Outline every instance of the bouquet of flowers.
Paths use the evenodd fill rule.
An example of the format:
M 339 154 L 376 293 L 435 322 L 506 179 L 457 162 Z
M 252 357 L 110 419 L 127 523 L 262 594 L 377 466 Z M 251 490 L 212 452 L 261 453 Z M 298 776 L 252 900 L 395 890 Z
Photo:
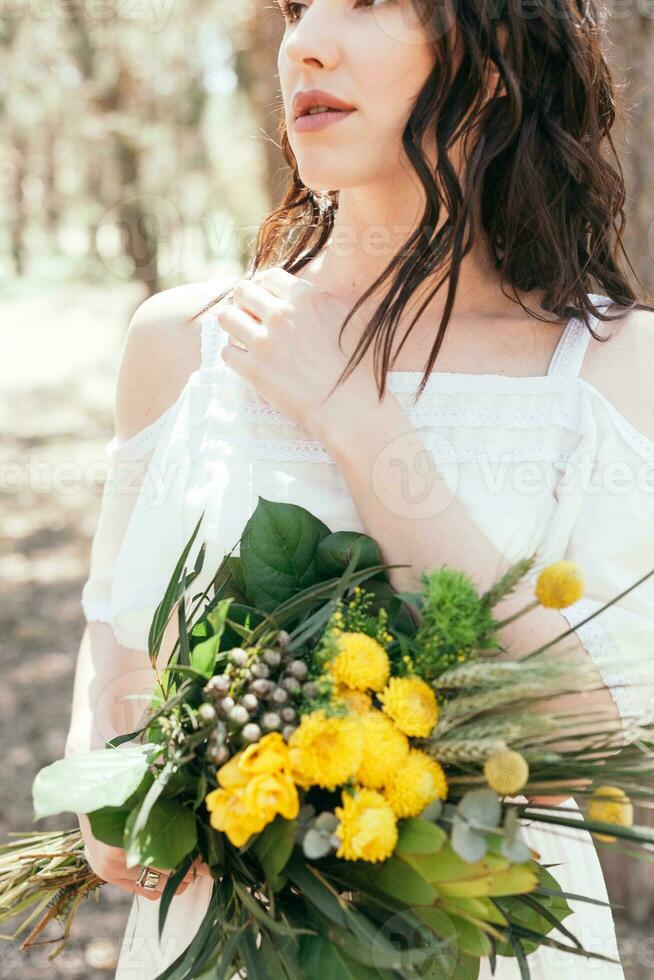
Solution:
M 228 978 L 241 969 L 250 978 L 398 978 L 410 974 L 474 978 L 482 958 L 513 955 L 528 978 L 528 954 L 542 944 L 592 957 L 565 926 L 569 898 L 522 837 L 523 821 L 584 827 L 603 840 L 623 839 L 642 852 L 654 842 L 653 831 L 633 825 L 633 800 L 651 801 L 654 759 L 649 728 L 626 729 L 612 718 L 544 709 L 546 699 L 599 687 L 595 670 L 574 665 L 551 643 L 516 660 L 500 659 L 502 626 L 492 612 L 534 566 L 535 555 L 516 563 L 488 592 L 480 595 L 466 574 L 443 566 L 422 575 L 420 591 L 399 593 L 392 589 L 375 540 L 357 532 L 334 532 L 303 507 L 261 499 L 243 532 L 239 556 L 226 555 L 206 591 L 191 594 L 204 563 L 204 545 L 188 566 L 202 518 L 187 543 L 151 625 L 148 644 L 155 688 L 141 728 L 112 740 L 106 748 L 57 761 L 37 774 L 33 790 L 36 818 L 67 811 L 87 814 L 97 839 L 126 849 L 128 864 L 169 870 L 159 910 L 160 933 L 176 890 L 198 857 L 209 866 L 214 882 L 210 906 L 193 942 L 159 978 Z M 64 943 L 78 902 L 102 885 L 85 862 L 81 835 L 72 832 L 24 836 L 0 851 L 0 919 L 31 910 L 11 939 L 30 931 L 22 946 L 31 944 L 50 918 L 64 918 Z M 575 564 L 562 560 L 540 572 L 533 603 L 562 608 L 582 597 L 584 580 Z M 576 795 L 588 798 L 584 816 L 528 798 L 569 792 L 574 781 Z M 164 669 L 157 668 L 166 625 L 176 615 L 178 637 Z

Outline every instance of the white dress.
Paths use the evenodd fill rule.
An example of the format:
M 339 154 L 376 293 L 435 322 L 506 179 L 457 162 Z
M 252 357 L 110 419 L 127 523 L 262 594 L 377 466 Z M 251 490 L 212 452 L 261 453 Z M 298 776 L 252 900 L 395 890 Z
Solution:
M 585 572 L 586 596 L 564 612 L 571 626 L 650 570 L 654 553 L 654 499 L 651 492 L 654 443 L 635 429 L 597 389 L 579 376 L 590 334 L 580 320 L 568 322 L 546 376 L 522 377 L 434 372 L 418 404 L 411 403 L 422 373 L 390 371 L 388 385 L 418 429 L 444 435 L 454 449 L 436 461 L 484 533 L 510 561 L 542 549 L 533 576 L 548 563 L 565 557 L 577 561 Z M 278 412 L 222 361 L 218 351 L 226 339 L 213 310 L 202 317 L 202 360 L 177 399 L 161 417 L 121 446 L 113 439 L 107 447 L 112 473 L 106 485 L 82 598 L 86 619 L 109 623 L 120 645 L 146 651 L 149 623 L 177 559 L 203 509 L 207 554 L 198 586 L 203 588 L 225 553 L 233 550 L 259 496 L 306 506 L 333 530 L 364 529 L 345 483 L 324 446 Z M 654 642 L 654 581 L 653 577 L 578 631 L 579 638 L 599 665 L 625 719 L 650 708 L 653 688 L 647 669 Z M 172 901 L 161 945 L 157 937 L 158 903 L 134 899 L 115 976 L 120 980 L 152 980 L 189 944 L 204 914 L 210 893 L 210 879 L 201 878 Z M 552 831 L 530 828 L 528 838 L 566 891 L 606 901 L 606 888 L 594 845 L 587 833 L 552 827 Z M 528 958 L 533 978 L 620 980 L 623 969 L 542 947 Z M 617 957 L 615 934 L 609 909 L 573 901 L 574 914 L 564 922 L 589 949 Z M 640 676 L 620 665 L 624 650 L 642 652 Z M 514 959 L 499 959 L 496 975 L 502 980 L 520 977 Z M 616 490 L 610 478 L 616 464 L 633 477 Z M 577 477 L 586 463 L 593 473 L 592 488 Z M 216 280 L 216 293 L 231 282 Z M 595 305 L 609 298 L 592 295 Z M 492 976 L 484 963 L 481 977 Z

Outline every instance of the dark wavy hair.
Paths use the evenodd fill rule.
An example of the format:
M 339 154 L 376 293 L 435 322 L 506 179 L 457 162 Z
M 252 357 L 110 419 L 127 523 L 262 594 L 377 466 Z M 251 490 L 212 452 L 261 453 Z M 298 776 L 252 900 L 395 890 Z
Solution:
M 422 393 L 441 346 L 454 303 L 462 260 L 481 234 L 503 283 L 513 287 L 517 302 L 530 313 L 515 291 L 545 290 L 541 307 L 562 318 L 581 317 L 595 339 L 606 340 L 593 330 L 590 319 L 619 320 L 633 308 L 654 309 L 637 298 L 619 263 L 620 252 L 642 288 L 623 245 L 625 191 L 624 174 L 610 133 L 616 117 L 616 86 L 601 47 L 606 33 L 606 8 L 592 0 L 445 0 L 409 0 L 434 46 L 434 67 L 422 89 L 402 135 L 404 150 L 426 192 L 422 219 L 403 247 L 350 310 L 340 329 L 339 342 L 346 325 L 364 301 L 386 283 L 386 291 L 334 388 L 350 375 L 375 340 L 374 355 L 380 398 L 385 390 L 386 374 L 416 321 L 438 290 L 448 284 L 442 318 L 416 398 Z M 278 138 L 291 176 L 282 200 L 261 225 L 247 276 L 275 264 L 295 274 L 318 254 L 330 237 L 339 200 L 338 190 L 321 196 L 302 184 L 282 114 Z M 437 281 L 416 314 L 391 362 L 392 345 L 400 316 L 415 290 L 432 274 Z M 617 316 L 603 315 L 588 298 L 591 292 L 604 294 L 625 309 Z M 467 164 L 462 182 L 450 158 L 450 147 L 461 138 Z M 437 159 L 435 172 L 422 149 L 424 136 L 435 137 Z M 196 314 L 201 315 L 230 293 L 227 289 Z M 489 97 L 488 71 L 492 70 L 497 81 Z

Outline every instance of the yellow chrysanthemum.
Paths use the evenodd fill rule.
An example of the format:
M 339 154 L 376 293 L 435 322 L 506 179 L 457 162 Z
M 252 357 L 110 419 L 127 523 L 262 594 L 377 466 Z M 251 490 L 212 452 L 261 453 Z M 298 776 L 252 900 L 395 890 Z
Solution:
M 341 842 L 336 855 L 347 860 L 362 860 L 370 862 L 383 861 L 393 853 L 398 836 L 396 819 L 392 809 L 382 794 L 374 790 L 360 787 L 355 793 L 342 793 L 342 807 L 336 807 L 334 812 L 339 821 L 335 833 Z
M 428 684 L 419 678 L 413 677 L 392 677 L 386 687 L 379 695 L 384 711 L 404 734 L 409 736 L 426 737 L 430 734 L 438 719 L 438 706 L 434 692 Z
M 484 765 L 484 772 L 489 786 L 501 796 L 512 796 L 518 793 L 527 783 L 529 776 L 529 767 L 525 758 L 518 752 L 507 749 L 488 758 Z
M 373 638 L 363 633 L 343 631 L 337 637 L 338 653 L 327 665 L 329 671 L 337 682 L 351 688 L 363 691 L 367 690 L 380 691 L 385 685 L 390 673 L 390 661 L 384 648 Z
M 235 847 L 242 847 L 253 834 L 259 832 L 269 821 L 267 814 L 263 811 L 252 810 L 246 802 L 243 788 L 227 789 L 219 788 L 209 793 L 204 801 L 210 814 L 210 822 L 213 828 L 224 833 Z
M 348 709 L 356 713 L 362 714 L 371 709 L 372 705 L 371 696 L 366 692 L 349 688 L 344 685 L 339 685 L 335 688 L 333 696 L 334 701 L 343 701 Z
M 394 724 L 388 716 L 377 710 L 372 710 L 360 716 L 364 737 L 364 747 L 362 761 L 357 774 L 357 781 L 368 788 L 380 789 L 391 777 L 395 771 L 403 762 L 409 751 L 409 739 Z
M 574 561 L 562 560 L 550 565 L 541 571 L 538 577 L 535 589 L 536 598 L 544 607 L 559 609 L 564 608 L 576 602 L 584 596 L 584 582 L 581 570 Z
M 633 806 L 627 794 L 620 788 L 608 786 L 602 786 L 595 790 L 587 806 L 587 816 L 589 820 L 595 820 L 613 824 L 623 827 L 633 827 Z M 616 840 L 615 836 L 598 833 L 592 835 L 601 841 L 612 842 Z
M 384 793 L 397 817 L 402 818 L 417 816 L 430 803 L 437 798 L 445 799 L 447 795 L 447 783 L 444 771 L 438 762 L 419 750 L 411 748 L 401 767 L 386 784 Z
M 303 716 L 299 725 L 289 739 L 289 750 L 293 776 L 300 785 L 318 785 L 324 788 L 332 789 L 345 782 L 353 776 L 360 766 L 363 753 L 364 737 L 359 718 L 352 714 L 345 716 L 327 716 L 322 709 Z

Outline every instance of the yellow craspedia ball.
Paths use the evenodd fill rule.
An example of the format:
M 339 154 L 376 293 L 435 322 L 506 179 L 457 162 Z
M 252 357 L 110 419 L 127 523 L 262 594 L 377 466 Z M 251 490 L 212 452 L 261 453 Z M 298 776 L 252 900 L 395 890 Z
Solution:
M 362 761 L 357 774 L 358 781 L 367 788 L 380 789 L 391 777 L 398 767 L 402 765 L 409 752 L 409 740 L 382 711 L 371 710 L 360 717 L 364 736 L 364 747 Z
M 342 701 L 350 711 L 357 713 L 362 714 L 370 710 L 372 706 L 371 696 L 367 692 L 346 687 L 345 685 L 338 685 L 333 693 L 333 700 L 337 702 Z
M 623 827 L 633 827 L 633 806 L 627 794 L 620 788 L 608 786 L 602 786 L 595 790 L 588 803 L 587 810 L 587 819 L 606 822 Z M 611 842 L 616 840 L 615 836 L 594 832 L 593 836 L 600 841 Z
M 443 799 L 447 798 L 447 782 L 443 768 L 438 762 L 419 750 L 411 748 L 402 765 L 385 785 L 384 793 L 397 818 L 405 818 L 419 815 L 429 803 L 438 798 Z
M 303 716 L 299 725 L 291 735 L 288 742 L 291 770 L 294 780 L 302 786 L 317 785 L 332 790 L 353 777 L 360 766 L 363 754 L 364 738 L 359 718 L 352 713 L 345 716 L 329 716 L 321 709 Z
M 489 786 L 501 796 L 512 796 L 518 793 L 528 782 L 529 774 L 529 767 L 527 761 L 519 752 L 507 749 L 488 758 L 484 765 L 484 772 Z
M 535 594 L 539 602 L 545 607 L 559 609 L 564 608 L 576 602 L 584 596 L 584 582 L 581 570 L 575 562 L 567 560 L 562 560 L 552 564 L 541 571 L 538 577 L 535 589 Z
M 370 862 L 383 861 L 393 853 L 398 837 L 397 823 L 392 809 L 382 794 L 374 790 L 366 788 L 359 788 L 353 793 L 342 793 L 342 807 L 336 807 L 334 812 L 339 821 L 335 833 L 341 842 L 336 855 L 347 860 L 362 860 Z
M 379 691 L 384 687 L 390 672 L 390 661 L 384 648 L 373 638 L 363 633 L 344 631 L 337 636 L 338 652 L 327 665 L 328 670 L 337 682 L 350 688 L 362 691 L 368 690 Z
M 419 737 L 426 737 L 430 734 L 438 719 L 439 710 L 434 692 L 429 685 L 420 678 L 412 677 L 392 677 L 386 687 L 379 695 L 384 711 L 405 735 Z

